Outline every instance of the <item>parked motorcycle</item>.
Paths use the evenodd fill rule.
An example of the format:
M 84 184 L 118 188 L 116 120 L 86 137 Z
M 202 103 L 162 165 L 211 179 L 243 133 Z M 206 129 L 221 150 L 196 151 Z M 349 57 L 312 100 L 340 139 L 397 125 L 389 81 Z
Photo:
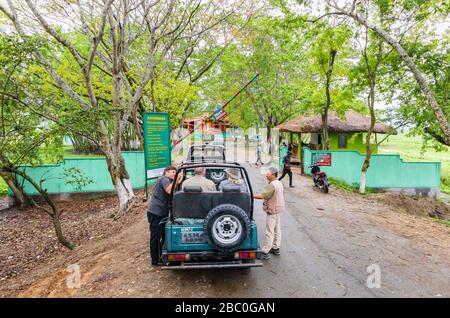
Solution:
M 313 177 L 314 186 L 318 187 L 319 189 L 325 193 L 328 193 L 329 189 L 329 185 L 326 173 L 325 172 L 321 172 L 319 166 L 315 164 L 312 165 L 308 167 L 312 168 L 311 169 L 311 173 Z

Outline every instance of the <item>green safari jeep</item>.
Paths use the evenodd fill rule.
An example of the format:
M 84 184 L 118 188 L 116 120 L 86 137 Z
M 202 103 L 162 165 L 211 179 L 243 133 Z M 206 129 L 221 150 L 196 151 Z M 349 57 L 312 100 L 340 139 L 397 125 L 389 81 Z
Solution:
M 206 177 L 210 176 L 208 170 L 216 171 L 222 169 L 232 168 L 239 169 L 241 176 L 245 183 L 245 187 L 233 185 L 224 186 L 221 191 L 212 191 L 204 192 L 200 186 L 190 186 L 183 187 L 182 183 L 171 190 L 169 216 L 160 223 L 158 234 L 160 245 L 160 260 L 163 269 L 189 269 L 258 267 L 263 265 L 257 258 L 260 252 L 257 235 L 257 227 L 253 217 L 253 193 L 246 169 L 237 163 L 185 163 L 178 168 L 175 178 L 183 171 L 185 179 L 194 173 L 194 168 L 203 167 L 207 170 Z M 215 182 L 217 190 L 220 182 Z

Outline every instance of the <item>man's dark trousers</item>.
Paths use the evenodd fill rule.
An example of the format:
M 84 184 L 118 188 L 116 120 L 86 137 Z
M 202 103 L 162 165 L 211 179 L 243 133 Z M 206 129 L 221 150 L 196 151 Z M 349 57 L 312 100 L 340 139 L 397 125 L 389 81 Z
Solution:
M 159 216 L 151 213 L 147 213 L 149 224 L 150 222 L 150 252 L 152 265 L 157 265 L 159 262 L 159 249 L 158 232 L 158 228 L 159 224 L 164 217 L 163 216 Z
M 289 169 L 284 169 L 283 172 L 282 176 L 278 179 L 281 180 L 286 176 L 284 175 L 288 174 L 289 178 L 289 185 L 292 186 L 292 179 L 293 175 L 291 170 Z

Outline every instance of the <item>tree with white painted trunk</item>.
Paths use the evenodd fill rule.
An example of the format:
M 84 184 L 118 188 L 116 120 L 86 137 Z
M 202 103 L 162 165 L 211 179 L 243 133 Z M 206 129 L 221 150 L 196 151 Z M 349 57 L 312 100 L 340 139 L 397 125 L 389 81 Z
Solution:
M 164 61 L 180 40 L 193 37 L 198 37 L 220 25 L 237 10 L 240 1 L 223 6 L 217 1 L 183 2 L 179 1 L 107 0 L 103 1 L 91 0 L 79 1 L 50 0 L 38 8 L 34 1 L 24 0 L 27 6 L 20 6 L 11 0 L 7 0 L 7 6 L 0 4 L 0 9 L 9 19 L 18 35 L 25 41 L 30 33 L 44 31 L 57 46 L 56 50 L 49 50 L 45 54 L 37 49 L 32 53 L 50 76 L 55 85 L 95 119 L 97 124 L 95 136 L 106 159 L 108 170 L 120 202 L 119 215 L 131 206 L 134 196 L 132 185 L 121 151 L 124 130 L 131 116 L 135 114 L 145 91 L 147 84 L 154 78 L 156 67 Z M 58 50 L 69 53 L 82 76 L 82 82 L 73 82 L 58 66 L 57 61 L 60 54 Z M 100 69 L 111 83 L 111 90 L 108 94 L 110 98 L 104 98 L 97 82 L 93 77 L 93 69 Z M 73 32 L 81 33 L 89 48 L 85 51 L 70 38 Z M 144 54 L 136 56 L 134 46 L 145 47 Z M 98 102 L 103 99 L 113 101 L 105 106 Z M 98 116 L 106 108 L 108 116 Z M 65 21 L 61 25 L 56 21 Z M 63 32 L 64 27 L 69 30 Z
M 356 32 L 355 36 L 360 48 L 361 54 L 361 61 L 357 66 L 355 72 L 357 74 L 353 80 L 355 81 L 354 86 L 362 86 L 361 89 L 364 90 L 364 88 L 368 89 L 367 98 L 367 106 L 369 110 L 370 118 L 370 125 L 366 135 L 365 145 L 366 151 L 365 159 L 361 171 L 359 193 L 365 193 L 366 189 L 366 177 L 369 167 L 374 148 L 372 148 L 371 141 L 376 121 L 375 109 L 376 91 L 377 80 L 381 77 L 379 73 L 383 62 L 392 51 L 387 49 L 385 43 L 370 31 L 364 27 L 362 32 Z

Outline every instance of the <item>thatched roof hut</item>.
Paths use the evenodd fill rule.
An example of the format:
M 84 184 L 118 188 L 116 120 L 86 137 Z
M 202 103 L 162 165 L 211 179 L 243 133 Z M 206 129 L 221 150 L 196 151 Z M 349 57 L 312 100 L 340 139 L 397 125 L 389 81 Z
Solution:
M 329 112 L 328 123 L 328 131 L 337 133 L 358 132 L 368 132 L 370 125 L 370 116 L 365 116 L 353 110 L 350 110 L 345 113 L 345 118 L 341 118 L 334 112 Z M 316 115 L 314 116 L 300 116 L 283 124 L 279 125 L 275 128 L 279 128 L 281 132 L 304 133 L 322 133 L 322 122 L 321 115 Z M 374 132 L 385 134 L 389 133 L 394 134 L 398 133 L 391 127 L 383 123 L 375 123 Z

